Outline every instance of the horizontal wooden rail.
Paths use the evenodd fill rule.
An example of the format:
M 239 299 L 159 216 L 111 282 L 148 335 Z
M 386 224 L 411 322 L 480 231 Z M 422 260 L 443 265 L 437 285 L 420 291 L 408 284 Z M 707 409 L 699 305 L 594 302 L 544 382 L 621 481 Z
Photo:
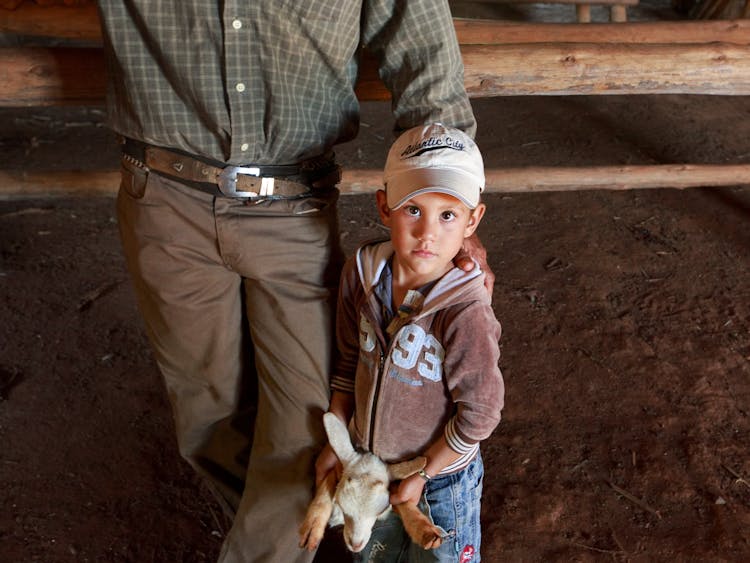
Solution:
M 498 4 L 503 4 L 507 5 L 516 4 L 561 4 L 568 5 L 611 6 L 615 5 L 630 6 L 636 6 L 639 4 L 639 0 L 503 0 L 503 2 L 498 2 Z
M 462 46 L 467 91 L 471 97 L 484 97 L 504 95 L 645 94 L 689 94 L 744 95 L 750 94 L 750 46 L 711 43 L 670 45 L 658 44 L 536 44 L 532 49 L 527 45 Z
M 105 68 L 103 54 L 101 48 L 0 48 L 0 107 L 42 106 L 59 105 L 95 105 L 103 103 L 105 92 Z
M 635 189 L 712 187 L 750 184 L 750 165 L 676 164 L 659 165 L 640 165 L 561 167 L 529 167 L 487 168 L 486 173 L 486 193 L 519 193 L 590 190 L 618 190 Z M 367 193 L 382 188 L 382 170 L 348 170 L 344 169 L 341 188 L 343 193 Z
M 540 43 L 531 47 L 521 44 L 499 45 L 461 45 L 465 69 L 465 85 L 470 97 L 477 98 L 510 95 L 674 94 L 750 95 L 750 45 L 713 43 L 703 44 L 638 44 Z M 377 76 L 373 63 L 364 66 L 357 92 L 362 99 L 386 99 L 389 95 Z
M 20 4 L 15 10 L 0 9 L 0 33 L 6 33 L 27 36 L 66 39 L 97 43 L 101 43 L 101 31 L 97 8 L 94 2 L 76 6 L 52 5 L 41 5 L 28 0 Z
M 504 5 L 524 3 L 545 4 L 578 4 L 607 5 L 618 4 L 634 6 L 638 5 L 639 0 L 471 0 L 471 3 L 486 4 Z
M 611 24 L 546 24 L 454 19 L 465 65 L 467 90 L 472 97 L 549 94 L 639 94 L 672 93 L 750 95 L 750 21 L 650 22 Z M 105 86 L 103 54 L 98 47 L 101 37 L 95 6 L 43 6 L 27 1 L 14 11 L 0 10 L 0 33 L 76 40 L 78 48 L 0 48 L 0 106 L 87 105 L 102 103 Z M 488 170 L 488 192 L 527 192 L 593 189 L 678 188 L 750 184 L 750 165 L 672 165 L 583 167 L 579 168 L 541 167 Z M 84 172 L 26 173 L 0 171 L 0 197 L 89 193 L 114 193 L 120 177 L 117 171 Z M 380 170 L 349 170 L 344 173 L 342 193 L 370 192 L 380 187 Z M 362 100 L 387 99 L 388 93 L 378 78 L 372 61 L 365 63 L 356 91 Z
M 522 23 L 481 19 L 454 18 L 454 23 L 460 44 L 579 43 L 704 43 L 715 42 L 741 44 L 750 44 L 750 20 L 723 21 L 637 22 L 615 25 L 603 23 L 586 24 L 550 23 Z M 94 3 L 77 6 L 40 6 L 28 0 L 14 10 L 0 10 L 0 33 L 75 40 L 97 43 L 102 43 L 97 9 Z
M 613 190 L 671 188 L 676 189 L 741 185 L 750 185 L 750 165 L 706 165 L 670 164 L 664 165 L 596 166 L 590 167 L 524 167 L 487 170 L 487 193 L 525 193 L 594 190 Z M 118 188 L 120 176 L 118 171 L 40 172 L 0 171 L 0 199 L 58 196 L 114 195 Z M 371 193 L 382 187 L 382 170 L 351 169 L 344 171 L 340 188 L 343 194 Z
M 455 25 L 465 65 L 466 87 L 471 97 L 512 95 L 641 94 L 691 94 L 750 95 L 750 21 L 674 22 L 650 22 L 619 24 L 522 24 L 484 20 L 455 19 Z M 104 73 L 103 56 L 97 47 L 72 48 L 0 48 L 0 107 L 78 104 L 101 104 L 104 96 Z M 0 10 L 0 31 L 34 35 L 68 37 L 100 42 L 98 18 L 94 3 L 78 6 L 41 6 L 27 0 L 15 10 Z M 375 72 L 374 60 L 364 63 L 356 92 L 361 100 L 385 100 L 390 96 Z
M 750 95 L 750 45 L 712 44 L 671 45 L 649 44 L 536 44 L 532 50 L 523 45 L 466 45 L 461 48 L 465 66 L 465 84 L 470 96 L 475 98 L 509 95 L 680 94 Z M 98 48 L 2 48 L 0 52 L 0 106 L 14 107 L 75 104 L 82 105 L 102 103 L 105 89 L 103 57 Z M 357 94 L 361 100 L 386 100 L 389 95 L 371 64 L 366 64 L 357 87 Z
M 529 44 L 540 43 L 555 44 L 559 43 L 626 44 L 688 44 L 722 43 L 744 45 L 750 44 L 750 20 L 682 21 L 678 22 L 670 21 L 633 22 L 619 24 L 601 23 L 578 24 L 572 23 L 524 23 L 489 20 L 455 18 L 454 23 L 459 43 L 465 45 Z

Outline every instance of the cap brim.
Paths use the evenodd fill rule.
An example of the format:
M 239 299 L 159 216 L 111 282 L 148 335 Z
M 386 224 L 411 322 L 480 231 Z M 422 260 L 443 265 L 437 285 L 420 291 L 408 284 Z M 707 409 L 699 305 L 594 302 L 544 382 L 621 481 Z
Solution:
M 453 196 L 458 199 L 471 209 L 476 208 L 479 203 L 479 195 L 482 187 L 480 183 L 470 175 L 454 170 L 434 168 L 423 168 L 404 171 L 387 180 L 386 191 L 388 207 L 395 210 L 400 207 L 411 198 L 426 193 L 442 193 Z

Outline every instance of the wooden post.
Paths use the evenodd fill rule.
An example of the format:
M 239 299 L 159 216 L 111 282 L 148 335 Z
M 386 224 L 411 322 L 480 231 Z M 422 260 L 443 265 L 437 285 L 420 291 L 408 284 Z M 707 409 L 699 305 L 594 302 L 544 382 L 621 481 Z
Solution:
M 610 9 L 610 18 L 613 23 L 622 23 L 627 21 L 627 9 L 625 5 L 613 5 Z
M 591 23 L 591 14 L 590 5 L 586 4 L 576 4 L 576 11 L 577 21 L 580 23 Z

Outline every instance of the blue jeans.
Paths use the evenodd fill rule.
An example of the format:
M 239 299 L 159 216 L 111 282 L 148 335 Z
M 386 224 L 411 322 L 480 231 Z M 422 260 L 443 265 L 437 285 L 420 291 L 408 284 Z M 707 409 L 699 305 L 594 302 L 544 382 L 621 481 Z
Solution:
M 397 514 L 393 510 L 382 520 L 376 522 L 371 538 L 363 551 L 354 555 L 354 562 L 362 563 L 479 563 L 481 538 L 480 517 L 481 496 L 484 471 L 481 453 L 465 468 L 457 473 L 435 478 L 426 483 L 419 507 L 436 525 L 446 531 L 440 548 L 427 551 L 412 542 L 406 533 Z

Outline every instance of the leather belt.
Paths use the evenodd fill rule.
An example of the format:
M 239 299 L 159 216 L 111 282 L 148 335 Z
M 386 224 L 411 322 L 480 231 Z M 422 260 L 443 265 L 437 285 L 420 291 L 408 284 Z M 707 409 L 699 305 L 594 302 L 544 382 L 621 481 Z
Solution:
M 328 155 L 293 165 L 277 165 L 217 166 L 183 153 L 150 145 L 126 138 L 122 148 L 126 156 L 138 164 L 143 163 L 148 170 L 170 177 L 189 182 L 191 186 L 211 194 L 225 197 L 257 199 L 285 199 L 309 196 L 313 190 L 313 182 L 323 180 L 321 188 L 328 189 L 334 186 L 340 179 L 340 171 L 334 162 L 332 153 Z

